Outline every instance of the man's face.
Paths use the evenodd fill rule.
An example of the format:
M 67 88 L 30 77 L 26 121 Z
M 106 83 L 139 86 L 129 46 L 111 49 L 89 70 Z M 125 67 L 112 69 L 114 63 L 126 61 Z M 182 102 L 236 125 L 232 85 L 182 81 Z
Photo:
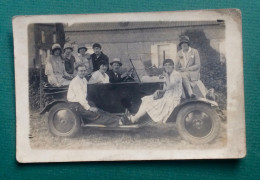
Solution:
M 112 66 L 112 70 L 115 72 L 119 72 L 120 67 L 119 63 L 113 63 Z
M 65 49 L 65 53 L 66 55 L 70 55 L 72 51 L 70 48 L 66 48 L 68 49 Z
M 189 48 L 189 47 L 188 43 L 183 43 L 182 42 L 181 47 L 184 52 L 187 52 Z
M 77 73 L 80 78 L 84 78 L 84 77 L 86 73 L 86 67 L 82 66 L 83 67 L 78 67 L 78 72 Z
M 101 55 L 101 48 L 98 47 L 94 47 L 93 49 L 95 54 L 99 55 L 100 53 Z

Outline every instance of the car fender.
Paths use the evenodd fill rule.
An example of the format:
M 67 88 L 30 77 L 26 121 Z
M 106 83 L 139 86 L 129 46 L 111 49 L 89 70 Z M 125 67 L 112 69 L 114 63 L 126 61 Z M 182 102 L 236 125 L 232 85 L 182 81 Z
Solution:
M 65 103 L 68 101 L 62 100 L 56 100 L 58 101 L 54 101 L 50 103 L 46 106 L 45 106 L 41 112 L 40 113 L 41 115 L 47 112 L 55 105 L 59 103 Z
M 191 104 L 203 103 L 208 105 L 212 107 L 213 108 L 218 108 L 218 103 L 205 98 L 196 98 L 192 99 L 187 99 L 183 101 L 181 101 L 179 105 L 175 107 L 173 111 L 167 121 L 166 121 L 167 123 L 171 122 L 175 122 L 177 115 L 179 111 L 182 107 L 186 105 Z

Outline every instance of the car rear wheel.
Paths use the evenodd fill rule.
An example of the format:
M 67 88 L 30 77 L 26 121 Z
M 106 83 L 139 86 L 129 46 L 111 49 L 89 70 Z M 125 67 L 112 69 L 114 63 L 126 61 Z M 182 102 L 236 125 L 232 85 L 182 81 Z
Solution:
M 52 107 L 49 113 L 48 120 L 49 129 L 52 134 L 56 136 L 71 137 L 76 135 L 80 129 L 80 119 L 76 113 L 72 110 L 69 107 L 66 103 L 59 103 Z
M 212 141 L 218 136 L 220 128 L 220 119 L 215 110 L 210 107 L 209 105 L 205 104 L 189 104 L 180 109 L 177 116 L 176 122 L 178 130 L 179 133 L 182 138 L 191 143 L 198 144 L 206 143 L 210 143 Z

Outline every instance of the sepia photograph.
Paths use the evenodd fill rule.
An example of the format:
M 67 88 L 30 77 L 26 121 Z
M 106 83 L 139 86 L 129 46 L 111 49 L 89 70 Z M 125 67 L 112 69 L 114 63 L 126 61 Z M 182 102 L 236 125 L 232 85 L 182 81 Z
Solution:
M 241 158 L 246 155 L 245 134 L 244 103 L 243 78 L 243 71 L 241 17 L 239 10 L 233 9 L 224 10 L 211 10 L 168 12 L 110 14 L 20 16 L 13 18 L 15 65 L 17 133 L 17 162 L 35 162 L 98 161 L 145 160 Z

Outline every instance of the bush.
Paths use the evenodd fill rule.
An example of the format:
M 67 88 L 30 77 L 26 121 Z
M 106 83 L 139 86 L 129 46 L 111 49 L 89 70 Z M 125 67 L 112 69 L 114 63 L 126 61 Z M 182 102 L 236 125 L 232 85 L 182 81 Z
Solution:
M 29 99 L 30 109 L 33 110 L 42 110 L 43 107 L 48 103 L 52 101 L 52 99 L 51 98 L 46 96 L 43 90 L 43 88 L 47 81 L 47 78 L 43 72 L 44 72 L 44 69 L 40 69 L 32 68 L 34 69 L 29 69 Z

